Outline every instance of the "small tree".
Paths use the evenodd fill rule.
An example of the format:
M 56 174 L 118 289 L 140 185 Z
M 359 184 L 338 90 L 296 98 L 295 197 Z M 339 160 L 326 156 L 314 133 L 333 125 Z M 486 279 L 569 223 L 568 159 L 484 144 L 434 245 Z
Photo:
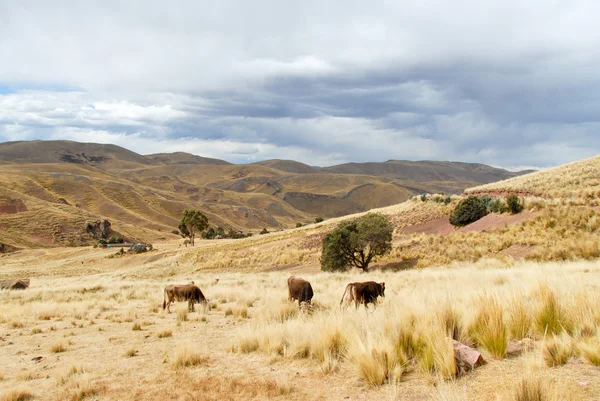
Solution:
M 521 212 L 524 208 L 523 203 L 520 198 L 516 195 L 515 194 L 511 194 L 506 197 L 506 203 L 510 212 L 513 214 L 517 214 Z
M 469 196 L 469 197 L 458 202 L 449 219 L 451 224 L 457 226 L 463 226 L 478 220 L 486 215 L 487 213 L 486 203 L 484 199 L 476 196 Z
M 322 247 L 321 268 L 325 271 L 346 271 L 353 266 L 361 269 L 366 272 L 370 263 L 375 258 L 390 252 L 392 248 L 392 236 L 393 228 L 385 215 L 370 213 L 360 218 L 340 223 L 336 228 L 324 237 Z
M 200 232 L 208 227 L 208 219 L 204 214 L 197 210 L 192 210 L 186 209 L 183 213 L 181 221 L 179 227 L 180 234 L 184 237 L 189 237 L 191 245 L 194 245 L 194 240 L 197 232 Z

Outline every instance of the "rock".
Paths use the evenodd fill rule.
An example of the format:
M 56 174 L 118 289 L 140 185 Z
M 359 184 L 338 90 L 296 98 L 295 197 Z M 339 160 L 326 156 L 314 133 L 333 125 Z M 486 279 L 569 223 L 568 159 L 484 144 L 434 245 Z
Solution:
M 459 369 L 459 372 L 465 372 L 470 371 L 481 365 L 485 363 L 485 362 L 482 356 L 479 352 L 472 348 L 453 339 L 454 354 L 457 361 L 457 365 Z
M 145 244 L 139 243 L 135 243 L 137 244 L 132 245 L 127 252 L 128 253 L 132 253 L 137 254 L 147 252 L 147 248 Z
M 10 279 L 8 280 L 1 280 L 0 283 L 0 289 L 15 290 L 28 288 L 30 284 L 30 280 L 28 279 Z

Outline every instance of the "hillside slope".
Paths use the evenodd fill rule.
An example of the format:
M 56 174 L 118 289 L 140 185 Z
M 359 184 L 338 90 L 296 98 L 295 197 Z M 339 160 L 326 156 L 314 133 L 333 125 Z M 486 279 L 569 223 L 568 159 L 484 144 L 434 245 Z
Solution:
M 514 176 L 510 172 L 479 165 L 439 162 L 391 162 L 354 165 L 352 172 L 345 167 L 319 168 L 288 160 L 272 160 L 246 165 L 236 165 L 220 160 L 201 157 L 180 152 L 171 154 L 140 155 L 117 146 L 63 141 L 0 142 L 0 227 L 4 227 L 4 232 L 0 232 L 0 242 L 19 247 L 64 245 L 74 241 L 56 233 L 67 232 L 77 237 L 88 219 L 109 219 L 117 230 L 130 237 L 151 241 L 176 237 L 171 232 L 178 224 L 182 211 L 187 208 L 201 209 L 208 217 L 212 225 L 239 231 L 258 231 L 266 227 L 272 230 L 294 227 L 299 222 L 305 224 L 317 217 L 330 218 L 400 203 L 413 195 L 428 192 L 460 193 L 465 188 L 498 176 Z M 31 224 L 16 224 L 17 215 L 24 213 L 18 203 L 28 210 L 40 211 L 38 219 L 48 219 L 37 232 Z M 43 214 L 44 209 L 61 212 Z M 59 218 L 71 214 L 62 224 Z M 44 238 L 40 241 L 32 240 L 36 235 Z
M 564 199 L 565 198 L 582 200 L 589 199 L 596 199 L 600 197 L 600 155 L 590 158 L 505 180 L 466 189 L 465 193 L 469 194 L 486 193 L 517 193 L 525 195 Z

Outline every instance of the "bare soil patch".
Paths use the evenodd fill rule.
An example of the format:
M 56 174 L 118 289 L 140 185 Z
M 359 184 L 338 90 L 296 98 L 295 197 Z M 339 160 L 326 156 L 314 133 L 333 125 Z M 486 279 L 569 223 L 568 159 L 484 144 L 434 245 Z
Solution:
M 470 224 L 455 231 L 463 233 L 474 232 L 489 231 L 511 225 L 520 223 L 524 221 L 535 217 L 536 213 L 528 211 L 517 214 L 500 214 L 492 213 L 471 224 Z
M 446 235 L 453 233 L 455 231 L 454 227 L 450 224 L 448 216 L 444 216 L 428 222 L 407 227 L 403 228 L 401 233 L 411 234 L 415 234 Z

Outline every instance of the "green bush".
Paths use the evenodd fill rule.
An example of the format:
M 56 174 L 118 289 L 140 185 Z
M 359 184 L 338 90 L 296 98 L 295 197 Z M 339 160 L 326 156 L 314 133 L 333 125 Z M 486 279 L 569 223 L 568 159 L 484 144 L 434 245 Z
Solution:
M 299 228 L 303 226 L 303 224 L 299 222 L 297 223 L 296 224 L 296 228 Z
M 523 203 L 520 198 L 516 195 L 515 194 L 511 194 L 506 197 L 506 203 L 508 207 L 508 209 L 512 214 L 516 214 L 521 212 L 522 211 L 524 207 Z
M 264 229 L 260 231 L 262 232 L 259 232 L 260 235 L 268 234 L 269 232 L 266 228 L 262 228 Z
M 458 202 L 454 210 L 450 216 L 450 223 L 455 226 L 463 226 L 476 221 L 483 217 L 487 214 L 487 210 L 485 200 L 480 197 L 474 196 L 469 196 L 469 197 Z
M 427 200 L 428 193 L 427 195 L 427 193 L 423 193 L 420 198 L 422 202 L 426 202 Z
M 123 238 L 119 236 L 114 235 L 110 237 L 108 241 L 108 244 L 114 244 L 121 243 L 123 242 Z
M 324 221 L 324 218 L 320 217 L 316 217 L 314 221 L 315 223 L 319 223 Z
M 507 207 L 505 203 L 504 203 L 502 199 L 494 199 L 488 206 L 488 212 L 493 213 L 504 213 L 507 211 Z

